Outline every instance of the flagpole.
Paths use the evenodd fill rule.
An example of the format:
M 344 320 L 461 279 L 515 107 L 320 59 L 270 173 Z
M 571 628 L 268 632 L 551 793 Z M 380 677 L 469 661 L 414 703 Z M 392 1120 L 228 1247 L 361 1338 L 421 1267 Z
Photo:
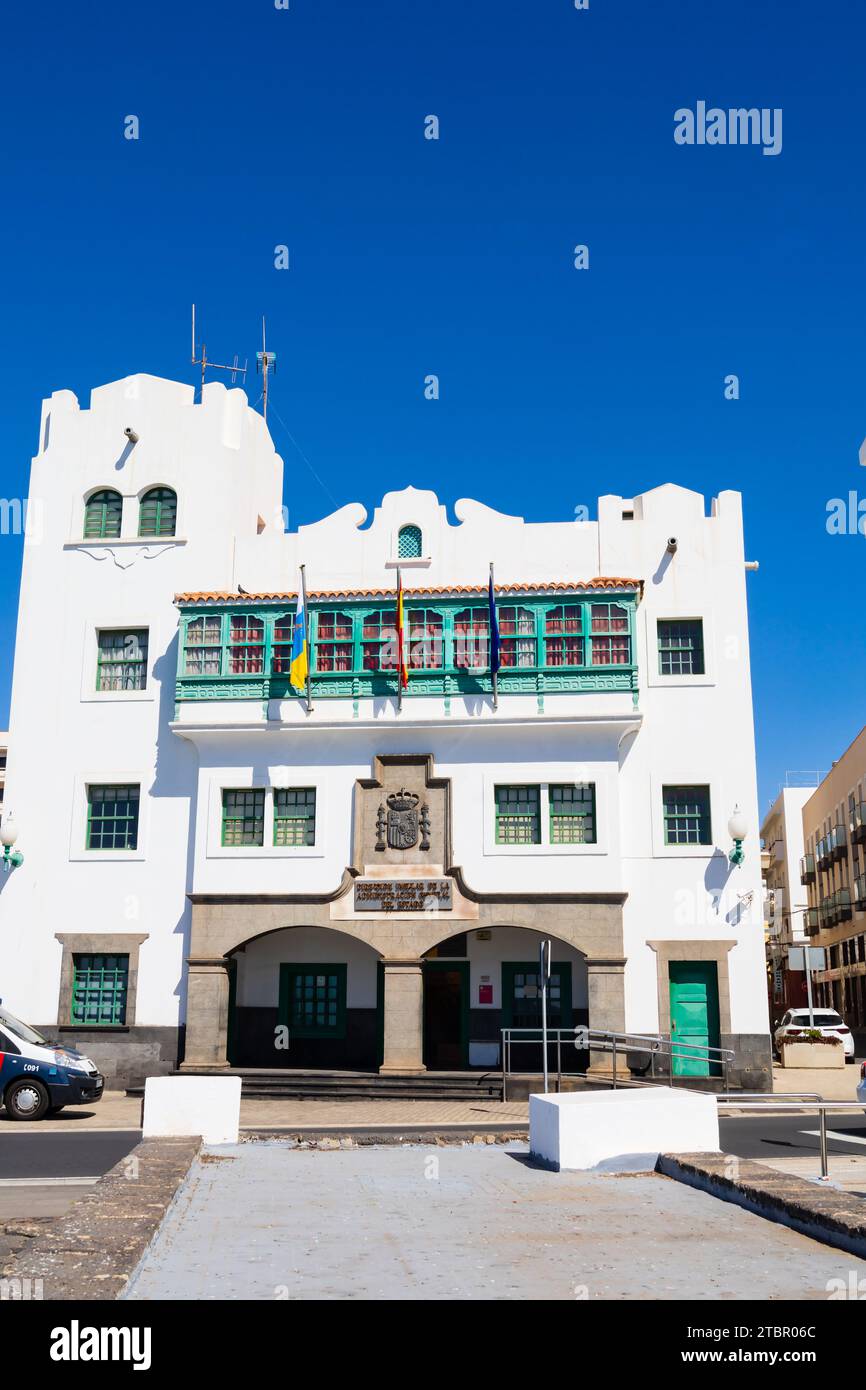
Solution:
M 305 580 L 305 564 L 300 565 L 302 600 L 304 615 L 304 636 L 307 658 L 306 683 L 307 714 L 312 713 L 311 688 L 311 659 L 312 655 L 310 637 L 310 623 Z
M 494 711 L 498 709 L 498 661 L 496 668 L 492 670 L 493 707 Z M 495 597 L 494 566 L 493 562 L 490 562 L 489 570 L 492 599 L 495 614 Z M 492 658 L 493 642 L 493 625 L 491 621 L 488 641 L 491 658 Z
M 402 708 L 403 686 L 403 624 L 402 601 L 401 570 L 398 564 L 396 572 L 397 578 L 397 602 L 396 607 L 398 647 L 397 655 L 398 697 L 397 712 L 401 712 Z

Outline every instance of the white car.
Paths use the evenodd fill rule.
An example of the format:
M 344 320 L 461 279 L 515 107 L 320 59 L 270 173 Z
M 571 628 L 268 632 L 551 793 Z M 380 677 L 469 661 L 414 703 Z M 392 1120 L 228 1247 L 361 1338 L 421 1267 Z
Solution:
M 782 1043 L 789 1040 L 795 1041 L 811 1028 L 818 1030 L 823 1036 L 841 1038 L 844 1048 L 846 1063 L 853 1063 L 855 1059 L 854 1039 L 850 1030 L 836 1011 L 816 1007 L 812 1012 L 812 1022 L 808 1008 L 802 1007 L 788 1010 L 774 1031 L 774 1043 L 778 1054 Z

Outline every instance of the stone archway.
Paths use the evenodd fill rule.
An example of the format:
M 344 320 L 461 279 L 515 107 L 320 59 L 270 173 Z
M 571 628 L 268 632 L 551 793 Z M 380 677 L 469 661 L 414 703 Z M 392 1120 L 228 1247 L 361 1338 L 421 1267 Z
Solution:
M 624 1031 L 624 966 L 622 911 L 625 894 L 477 894 L 466 885 L 458 867 L 448 873 L 454 882 L 455 910 L 351 914 L 351 893 L 355 875 L 348 870 L 336 893 L 319 897 L 263 895 L 192 895 L 192 925 L 189 961 L 185 1069 L 222 1069 L 227 1067 L 230 956 L 248 941 L 291 927 L 317 927 L 351 936 L 373 948 L 382 959 L 384 1027 L 383 1074 L 423 1073 L 423 956 L 462 928 L 473 931 L 503 927 L 528 929 L 570 945 L 586 958 L 588 1011 L 593 1028 Z

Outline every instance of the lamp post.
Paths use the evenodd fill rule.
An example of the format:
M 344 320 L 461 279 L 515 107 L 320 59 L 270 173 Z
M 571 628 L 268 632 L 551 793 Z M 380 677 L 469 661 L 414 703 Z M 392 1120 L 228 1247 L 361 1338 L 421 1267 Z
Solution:
M 23 855 L 12 848 L 18 838 L 18 827 L 12 815 L 7 813 L 0 825 L 0 842 L 3 846 L 2 868 L 7 874 L 10 869 L 19 867 L 23 862 Z
M 733 842 L 733 848 L 728 855 L 731 865 L 739 866 L 744 862 L 745 856 L 742 845 L 748 833 L 748 823 L 738 804 L 734 810 L 728 822 L 728 832 Z

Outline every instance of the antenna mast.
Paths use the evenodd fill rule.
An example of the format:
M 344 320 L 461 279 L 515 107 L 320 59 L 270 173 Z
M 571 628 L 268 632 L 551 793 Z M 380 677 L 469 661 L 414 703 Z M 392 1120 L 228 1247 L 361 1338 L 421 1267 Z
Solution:
M 266 332 L 265 317 L 262 316 L 262 351 L 257 354 L 257 372 L 261 372 L 263 379 L 263 415 L 266 422 L 267 420 L 268 394 L 268 375 L 270 371 L 276 372 L 276 353 L 266 351 Z
M 201 388 L 204 389 L 206 368 L 230 372 L 232 385 L 234 385 L 238 374 L 244 379 L 247 371 L 247 362 L 246 358 L 243 368 L 239 366 L 238 355 L 234 354 L 234 362 L 230 365 L 212 361 L 207 358 L 206 344 L 201 343 L 201 357 L 196 357 L 196 335 L 195 331 L 196 317 L 196 311 L 195 304 L 192 304 L 192 345 L 191 357 L 192 365 L 201 365 Z

